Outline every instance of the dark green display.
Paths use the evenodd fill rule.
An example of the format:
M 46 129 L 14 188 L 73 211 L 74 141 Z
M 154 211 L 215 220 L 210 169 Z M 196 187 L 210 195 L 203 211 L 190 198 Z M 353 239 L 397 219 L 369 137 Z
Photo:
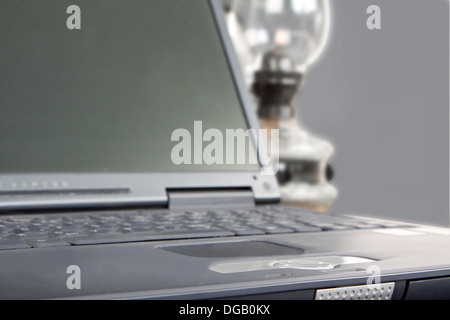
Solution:
M 221 130 L 243 128 L 247 126 L 208 1 L 204 0 L 75 0 L 2 0 L 0 4 L 0 173 L 132 172 L 191 171 L 225 170 L 236 171 L 257 169 L 256 165 L 174 165 L 171 160 L 171 150 L 177 144 L 171 141 L 172 131 L 183 127 L 193 132 L 194 121 L 203 121 L 204 129 L 215 128 Z M 81 30 L 70 30 L 66 22 L 71 16 L 66 9 L 74 3 L 81 9 Z

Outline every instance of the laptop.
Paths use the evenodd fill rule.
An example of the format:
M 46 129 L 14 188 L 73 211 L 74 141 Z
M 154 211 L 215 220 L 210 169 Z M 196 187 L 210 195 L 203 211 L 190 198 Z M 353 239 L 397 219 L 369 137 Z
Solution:
M 318 213 L 280 205 L 277 181 L 270 173 L 270 164 L 239 162 L 227 164 L 196 158 L 196 152 L 212 143 L 212 138 L 202 141 L 202 132 L 214 133 L 258 128 L 257 119 L 227 33 L 220 1 L 90 0 L 42 0 L 38 1 L 1 1 L 0 6 L 0 156 L 0 299 L 381 299 L 450 298 L 450 232 L 446 229 L 365 217 Z M 190 147 L 180 152 L 180 142 Z

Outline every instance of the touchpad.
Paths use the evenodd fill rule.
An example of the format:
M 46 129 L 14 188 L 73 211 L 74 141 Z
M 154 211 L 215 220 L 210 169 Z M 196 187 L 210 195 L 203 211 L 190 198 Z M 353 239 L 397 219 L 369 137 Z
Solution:
M 165 247 L 160 247 L 160 249 L 187 256 L 203 258 L 220 258 L 243 257 L 275 256 L 280 255 L 294 255 L 301 254 L 305 251 L 303 249 L 290 247 L 272 243 L 259 241 L 247 241 L 245 242 L 234 242 L 214 243 L 195 245 L 189 245 Z

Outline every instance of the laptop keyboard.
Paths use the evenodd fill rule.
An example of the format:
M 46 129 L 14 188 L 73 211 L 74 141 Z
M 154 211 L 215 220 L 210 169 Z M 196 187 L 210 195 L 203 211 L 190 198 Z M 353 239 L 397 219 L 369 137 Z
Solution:
M 69 246 L 109 244 L 167 240 L 244 236 L 251 236 L 271 234 L 309 233 L 364 229 L 407 227 L 407 225 L 391 222 L 383 222 L 362 218 L 357 218 L 318 213 L 304 212 L 297 209 L 281 207 L 265 207 L 245 210 L 227 210 L 176 212 L 145 210 L 138 210 L 130 211 L 74 214 L 64 214 L 0 216 L 0 250 Z

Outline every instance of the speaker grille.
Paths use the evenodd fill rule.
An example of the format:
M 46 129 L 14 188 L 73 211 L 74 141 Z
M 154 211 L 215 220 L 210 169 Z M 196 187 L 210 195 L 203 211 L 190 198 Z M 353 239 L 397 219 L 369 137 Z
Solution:
M 393 282 L 391 283 L 384 283 L 376 285 L 370 285 L 358 286 L 335 288 L 329 289 L 317 290 L 315 298 L 317 300 L 391 300 L 395 287 L 395 283 Z

